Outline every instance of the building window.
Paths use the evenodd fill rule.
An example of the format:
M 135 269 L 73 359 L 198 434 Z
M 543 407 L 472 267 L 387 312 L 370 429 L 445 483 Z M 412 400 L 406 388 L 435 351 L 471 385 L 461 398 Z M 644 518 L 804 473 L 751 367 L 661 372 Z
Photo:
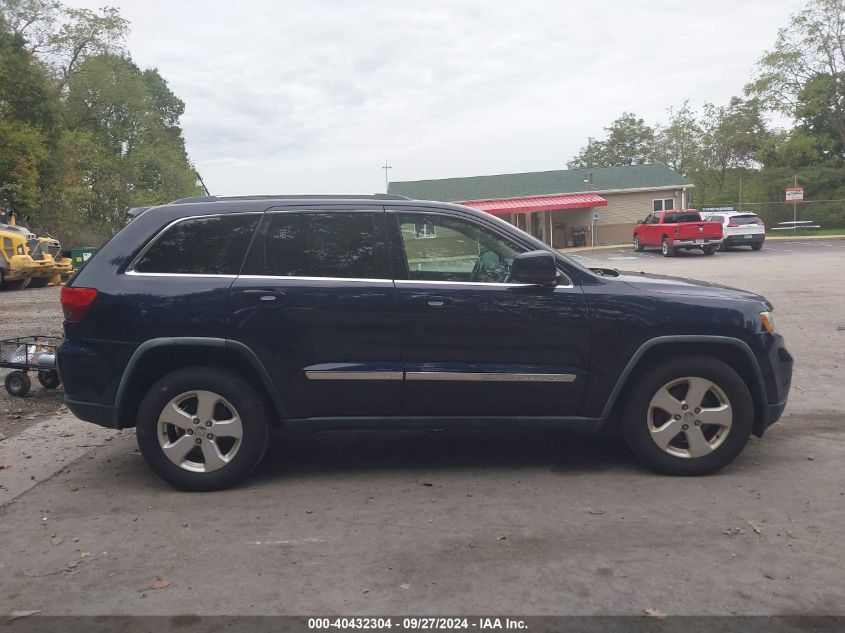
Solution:
M 674 210 L 674 198 L 669 198 L 667 199 L 657 199 L 653 200 L 653 211 L 657 212 L 669 210 Z

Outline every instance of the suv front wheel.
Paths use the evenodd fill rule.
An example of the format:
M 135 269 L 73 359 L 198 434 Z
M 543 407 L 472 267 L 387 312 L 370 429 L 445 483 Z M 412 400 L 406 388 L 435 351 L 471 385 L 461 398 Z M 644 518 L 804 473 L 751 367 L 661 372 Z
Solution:
M 210 491 L 232 486 L 247 477 L 259 463 L 267 449 L 270 414 L 261 396 L 246 382 L 234 374 L 207 367 L 194 367 L 175 371 L 161 378 L 147 393 L 139 409 L 136 432 L 140 451 L 151 468 L 163 479 L 179 489 L 191 491 Z
M 626 441 L 631 449 L 641 461 L 654 470 L 669 475 L 702 475 L 717 471 L 732 461 L 743 449 L 751 433 L 754 415 L 753 401 L 745 382 L 732 368 L 715 358 L 700 356 L 666 362 L 646 373 L 636 385 L 626 408 L 623 424 Z

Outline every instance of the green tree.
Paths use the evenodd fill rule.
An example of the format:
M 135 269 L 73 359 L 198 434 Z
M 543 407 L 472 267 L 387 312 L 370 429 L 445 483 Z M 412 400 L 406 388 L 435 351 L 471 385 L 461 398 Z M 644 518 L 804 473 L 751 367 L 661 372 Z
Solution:
M 44 138 L 39 129 L 33 126 L 0 118 L 0 205 L 10 208 L 21 215 L 28 215 L 37 209 L 41 198 L 39 164 L 45 158 L 47 151 Z
M 838 136 L 840 147 L 845 145 L 845 0 L 810 0 L 803 11 L 791 17 L 789 26 L 779 30 L 774 48 L 764 54 L 758 64 L 758 73 L 753 82 L 746 86 L 746 93 L 762 98 L 769 107 L 787 115 L 802 118 L 802 106 L 812 103 L 813 110 L 824 118 L 824 127 Z
M 71 77 L 88 57 L 103 54 L 121 54 L 125 52 L 125 40 L 129 27 L 128 21 L 122 17 L 117 9 L 110 7 L 104 7 L 98 13 L 85 9 L 64 9 L 65 20 L 60 29 L 53 34 L 50 40 L 50 59 L 59 72 L 58 86 L 60 90 L 64 89 Z
M 702 152 L 701 142 L 702 128 L 688 102 L 686 100 L 678 110 L 672 107 L 667 109 L 668 123 L 657 126 L 652 156 L 655 161 L 669 166 L 684 177 L 690 176 L 701 168 Z
M 119 56 L 106 54 L 87 58 L 68 83 L 65 105 L 67 128 L 72 135 L 65 137 L 63 166 L 71 173 L 79 173 L 90 186 L 92 196 L 85 204 L 90 216 L 97 221 L 118 222 L 128 206 L 159 204 L 175 198 L 198 194 L 195 172 L 186 155 L 181 130 L 176 123 L 185 106 L 169 89 L 159 74 L 155 70 L 142 71 L 130 60 Z M 79 160 L 73 155 L 89 156 L 91 161 Z
M 56 0 L 4 0 L 0 5 L 0 20 L 5 26 L 2 30 L 20 38 L 27 43 L 27 51 L 34 52 L 44 51 L 49 48 L 59 18 L 62 12 L 62 5 Z
M 568 163 L 568 167 L 574 168 L 605 167 L 619 165 L 632 165 L 645 163 L 651 161 L 655 136 L 654 130 L 634 114 L 625 112 L 605 129 L 607 136 L 604 140 L 597 140 L 590 137 L 586 146 Z
M 717 195 L 721 194 L 724 188 L 728 171 L 732 169 L 755 167 L 758 152 L 764 145 L 768 132 L 764 119 L 760 102 L 755 99 L 745 100 L 734 96 L 726 106 L 718 106 L 708 103 L 704 105 L 702 123 L 702 156 L 700 176 L 708 180 L 708 184 L 715 183 Z

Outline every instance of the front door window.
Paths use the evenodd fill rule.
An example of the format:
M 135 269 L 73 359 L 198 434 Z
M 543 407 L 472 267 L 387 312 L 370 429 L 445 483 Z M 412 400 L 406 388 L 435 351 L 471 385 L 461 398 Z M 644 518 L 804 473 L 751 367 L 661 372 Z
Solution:
M 452 216 L 413 214 L 398 214 L 398 219 L 402 244 L 404 263 L 407 268 L 407 278 L 413 280 L 505 283 L 509 281 L 511 265 L 515 256 L 521 252 L 514 244 L 482 226 Z

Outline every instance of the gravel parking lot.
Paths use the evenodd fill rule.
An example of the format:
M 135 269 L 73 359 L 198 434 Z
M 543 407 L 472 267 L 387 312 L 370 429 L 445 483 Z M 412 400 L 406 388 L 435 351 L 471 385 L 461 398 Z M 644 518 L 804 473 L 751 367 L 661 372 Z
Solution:
M 655 252 L 635 254 L 629 248 L 582 252 L 576 256 L 584 264 L 691 277 L 745 288 L 768 296 L 796 363 L 790 403 L 783 419 L 761 440 L 753 438 L 739 460 L 717 475 L 695 479 L 660 477 L 642 469 L 619 442 L 556 431 L 345 432 L 275 436 L 263 465 L 243 487 L 220 493 L 190 494 L 173 491 L 149 472 L 136 449 L 133 432 L 98 430 L 55 412 L 59 400 L 37 394 L 21 404 L 0 400 L 0 417 L 40 399 L 51 402 L 35 421 L 15 421 L 15 435 L 0 442 L 0 500 L 6 503 L 0 510 L 0 613 L 31 609 L 47 614 L 554 614 L 643 614 L 649 609 L 670 614 L 845 614 L 845 408 L 840 400 L 845 348 L 845 240 L 768 243 L 761 253 L 742 250 L 705 257 L 695 252 L 668 259 Z M 2 328 L 31 327 L 53 334 L 60 320 L 55 288 L 2 294 Z

